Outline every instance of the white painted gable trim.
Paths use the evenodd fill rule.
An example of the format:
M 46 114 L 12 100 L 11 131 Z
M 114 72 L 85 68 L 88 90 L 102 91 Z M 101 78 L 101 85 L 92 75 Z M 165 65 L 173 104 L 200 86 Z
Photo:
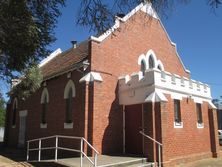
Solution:
M 166 34 L 167 37 L 171 44 L 172 45 L 175 47 L 176 56 L 180 59 L 179 60 L 181 63 L 184 69 L 187 73 L 190 73 L 190 70 L 187 69 L 183 63 L 183 62 L 177 51 L 177 47 L 176 43 L 172 42 L 172 41 L 170 37 L 163 24 L 161 20 L 159 18 L 159 21 L 163 29 Z
M 41 67 L 48 63 L 48 62 L 54 58 L 58 55 L 62 53 L 62 50 L 59 48 L 57 49 L 53 52 L 47 57 L 44 59 L 39 63 L 38 67 Z
M 115 23 L 113 27 L 112 27 L 104 33 L 98 37 L 91 36 L 91 40 L 98 42 L 102 42 L 105 39 L 120 26 L 120 21 L 125 22 L 132 16 L 140 10 L 157 19 L 158 19 L 158 16 L 154 9 L 153 9 L 151 4 L 149 3 L 142 3 L 140 4 L 125 16 L 122 18 L 116 17 Z
M 170 42 L 175 48 L 175 50 L 176 54 L 184 69 L 187 73 L 189 73 L 191 72 L 187 69 L 186 68 L 182 61 L 182 60 L 179 55 L 177 51 L 176 43 L 172 42 L 172 41 L 164 26 L 162 22 L 159 18 L 158 15 L 152 7 L 153 6 L 149 3 L 142 3 L 139 5 L 130 12 L 125 16 L 123 18 L 117 17 L 116 16 L 115 24 L 108 30 L 104 33 L 98 37 L 91 36 L 90 39 L 96 42 L 101 42 L 114 32 L 116 29 L 120 27 L 120 22 L 125 22 L 132 16 L 140 10 L 155 18 L 159 20 L 161 25 L 163 29 L 166 34 L 167 37 Z

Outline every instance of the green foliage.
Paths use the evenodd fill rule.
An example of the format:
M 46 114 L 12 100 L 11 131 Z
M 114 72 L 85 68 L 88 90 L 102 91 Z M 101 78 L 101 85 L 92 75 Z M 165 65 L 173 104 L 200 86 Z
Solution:
M 38 89 L 41 87 L 41 84 L 43 80 L 43 77 L 39 68 L 37 67 L 39 66 L 34 66 L 23 72 L 25 73 L 23 77 L 19 79 L 22 80 L 17 85 L 13 87 L 10 93 L 12 95 L 18 97 L 18 98 L 23 100 L 27 98 L 32 94 Z
M 55 40 L 53 30 L 57 22 L 57 18 L 60 14 L 59 7 L 64 5 L 64 0 L 47 0 L 43 1 L 39 0 L 1 0 L 0 3 L 0 77 L 6 79 L 7 77 L 11 78 L 15 75 L 19 74 L 23 70 L 33 65 L 33 62 L 37 62 L 44 57 L 48 55 L 50 51 L 46 47 Z
M 5 112 L 6 114 L 5 107 L 5 102 L 1 94 L 0 95 L 0 127 L 4 127 L 5 123 Z

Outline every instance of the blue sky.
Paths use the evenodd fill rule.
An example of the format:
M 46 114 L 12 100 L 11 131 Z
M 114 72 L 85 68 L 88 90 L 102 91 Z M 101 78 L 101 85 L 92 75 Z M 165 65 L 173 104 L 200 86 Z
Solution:
M 202 1 L 192 0 L 189 4 L 185 5 L 179 5 L 175 6 L 169 14 L 167 18 L 162 18 L 162 21 L 172 41 L 176 43 L 178 52 L 182 60 L 185 65 L 191 72 L 191 78 L 205 83 L 209 83 L 211 87 L 212 91 L 212 96 L 216 98 L 222 95 L 222 74 L 221 76 L 222 68 L 222 6 L 216 10 L 216 14 L 212 12 L 210 7 L 207 5 L 206 1 Z M 66 7 L 62 9 L 62 15 L 59 19 L 58 26 L 55 31 L 56 33 L 57 40 L 50 48 L 53 50 L 57 49 L 59 46 L 63 51 L 71 46 L 70 41 L 73 40 L 81 41 L 88 38 L 92 32 L 90 34 L 87 28 L 81 27 L 75 25 L 75 19 L 77 15 L 79 4 L 80 1 L 76 1 L 68 0 Z
M 184 5 L 179 5 L 175 6 L 168 16 L 168 18 L 162 18 L 162 21 L 172 41 L 176 43 L 178 52 L 182 60 L 185 65 L 191 72 L 191 78 L 206 83 L 210 84 L 213 98 L 216 98 L 222 95 L 222 43 L 222 6 L 216 10 L 216 15 L 211 11 L 209 6 L 207 5 L 206 1 L 202 1 L 192 0 L 190 4 Z M 66 7 L 62 9 L 62 16 L 58 20 L 58 24 L 55 30 L 55 34 L 57 41 L 50 46 L 50 50 L 54 50 L 60 47 L 63 51 L 71 47 L 70 41 L 73 40 L 82 41 L 88 38 L 94 32 L 89 32 L 89 28 L 77 26 L 75 23 L 80 1 L 67 0 Z M 0 90 L 2 88 L 6 90 L 5 86 L 1 84 Z
M 193 0 L 191 3 L 185 6 L 180 5 L 171 15 L 168 19 L 162 20 L 173 42 L 177 43 L 177 50 L 185 65 L 191 72 L 191 78 L 207 83 L 211 86 L 211 89 L 213 98 L 217 98 L 222 95 L 222 78 L 221 74 L 222 70 L 222 11 L 222 7 L 218 8 L 216 14 L 211 11 L 209 6 L 203 1 L 199 1 Z

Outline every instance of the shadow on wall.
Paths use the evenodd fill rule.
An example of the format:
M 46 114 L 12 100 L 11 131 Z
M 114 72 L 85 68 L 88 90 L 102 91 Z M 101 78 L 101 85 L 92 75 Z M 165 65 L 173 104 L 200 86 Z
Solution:
M 153 138 L 155 138 L 155 140 L 161 143 L 162 143 L 162 131 L 161 126 L 162 128 L 161 121 L 162 117 L 161 116 L 161 109 L 160 105 L 162 105 L 158 102 L 156 102 L 153 107 L 153 104 L 149 102 L 144 104 L 144 133 L 149 136 Z M 158 155 L 159 157 L 158 150 L 158 144 L 156 144 L 148 138 L 144 137 L 144 156 L 145 156 L 151 161 L 156 162 L 154 161 L 158 162 Z M 162 150 L 161 152 L 161 158 L 162 156 Z M 154 106 L 154 111 L 152 111 L 153 109 Z
M 87 129 L 87 136 L 86 140 L 90 143 L 93 144 L 93 112 L 94 98 L 93 100 L 94 92 L 94 83 L 90 83 L 88 86 L 88 93 L 89 91 L 88 98 L 88 111 L 85 112 L 88 112 L 88 127 L 86 127 Z M 92 148 L 91 150 L 88 146 L 87 151 L 87 155 L 92 155 Z
M 117 83 L 115 90 L 115 98 L 111 105 L 108 118 L 109 119 L 109 123 L 105 130 L 103 137 L 102 144 L 102 154 L 108 154 L 112 155 L 121 154 L 123 153 L 123 135 L 122 131 L 123 127 L 123 116 L 121 106 L 119 105 L 118 92 L 118 85 Z
M 217 157 L 217 151 L 216 142 L 217 144 L 216 140 L 218 139 L 215 139 L 215 135 L 218 135 L 216 134 L 215 133 L 214 118 L 214 111 L 211 109 L 209 109 L 208 112 L 209 122 L 210 138 L 211 146 L 211 150 L 213 157 Z

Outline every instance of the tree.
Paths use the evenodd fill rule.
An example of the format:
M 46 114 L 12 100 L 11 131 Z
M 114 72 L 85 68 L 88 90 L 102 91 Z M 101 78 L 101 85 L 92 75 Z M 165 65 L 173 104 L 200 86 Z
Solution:
M 5 112 L 6 114 L 5 107 L 5 102 L 0 92 L 0 127 L 4 127 L 5 123 Z
M 142 2 L 146 2 L 151 3 L 154 8 L 160 15 L 164 15 L 166 16 L 168 11 L 177 3 L 189 3 L 190 0 L 115 0 L 111 1 L 93 0 L 82 0 L 80 7 L 79 14 L 77 21 L 78 26 L 79 25 L 86 26 L 90 28 L 90 30 L 95 31 L 99 33 L 101 33 L 108 29 L 114 21 L 116 13 L 124 13 L 135 7 L 137 5 Z M 222 0 L 205 0 L 212 9 L 214 11 L 217 7 L 218 8 L 220 4 L 221 6 Z
M 220 96 L 220 97 L 212 100 L 213 104 L 217 107 L 221 106 L 222 104 L 222 96 Z
M 10 96 L 15 96 L 20 99 L 23 100 L 27 99 L 28 97 L 41 87 L 41 84 L 43 80 L 43 77 L 40 70 L 38 66 L 37 65 L 29 68 L 24 72 L 24 76 L 20 77 L 17 81 L 16 85 L 12 87 L 11 91 L 9 93 Z
M 0 79 L 8 79 L 8 81 L 12 78 L 21 74 L 23 71 L 25 69 L 36 63 L 44 57 L 48 55 L 50 51 L 46 47 L 54 41 L 55 41 L 53 30 L 57 22 L 57 18 L 60 14 L 59 7 L 64 5 L 64 0 L 20 0 L 21 1 L 13 0 L 1 0 L 0 3 Z

